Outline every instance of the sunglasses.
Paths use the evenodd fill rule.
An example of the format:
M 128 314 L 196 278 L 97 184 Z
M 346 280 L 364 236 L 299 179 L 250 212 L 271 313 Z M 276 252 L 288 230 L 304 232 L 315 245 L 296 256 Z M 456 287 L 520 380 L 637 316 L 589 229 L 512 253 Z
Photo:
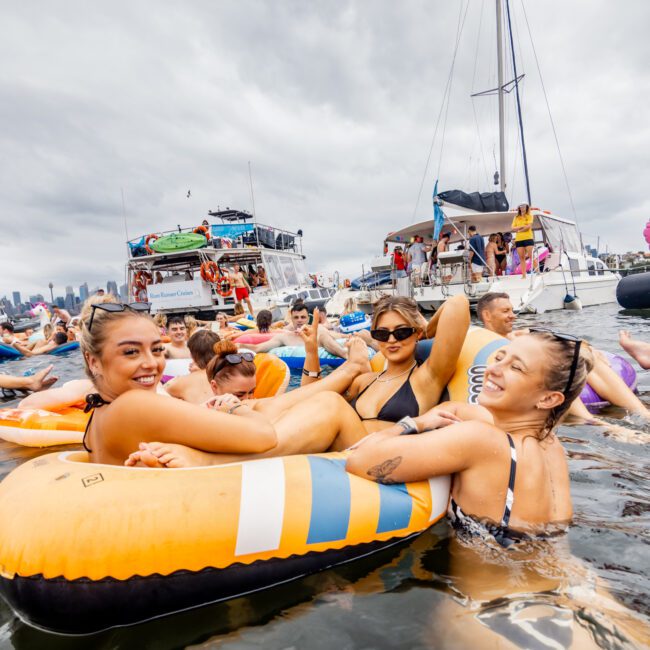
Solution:
M 383 343 L 388 342 L 391 335 L 391 333 L 396 341 L 402 341 L 407 339 L 416 332 L 416 328 L 412 327 L 399 327 L 394 330 L 378 329 L 374 329 L 370 331 L 370 334 L 373 339 Z
M 529 328 L 529 330 L 532 334 L 536 332 L 550 334 L 557 340 L 566 342 L 570 342 L 575 344 L 572 363 L 567 384 L 562 392 L 566 395 L 571 387 L 576 372 L 579 359 L 579 355 L 582 339 L 573 335 L 561 333 L 547 328 Z
M 138 302 L 133 303 L 124 304 L 116 303 L 104 303 L 91 305 L 91 315 L 88 326 L 88 331 L 91 331 L 95 313 L 97 309 L 111 313 L 122 312 L 128 309 L 135 312 L 145 312 L 149 313 L 151 309 L 150 303 Z
M 237 365 L 243 362 L 243 361 L 250 362 L 254 361 L 254 353 L 250 352 L 244 352 L 240 353 L 233 353 L 225 355 L 219 362 L 214 371 L 212 376 L 215 376 L 224 368 L 226 364 Z

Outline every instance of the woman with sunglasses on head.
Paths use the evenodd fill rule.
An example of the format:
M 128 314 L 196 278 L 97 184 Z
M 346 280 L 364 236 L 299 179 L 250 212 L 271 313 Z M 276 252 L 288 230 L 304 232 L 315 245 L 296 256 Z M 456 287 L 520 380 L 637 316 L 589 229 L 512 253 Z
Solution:
M 427 411 L 439 403 L 446 386 L 453 374 L 468 330 L 470 321 L 468 301 L 464 296 L 455 296 L 446 301 L 427 324 L 419 313 L 416 302 L 409 298 L 386 296 L 377 301 L 374 307 L 371 335 L 387 362 L 386 369 L 379 373 L 365 373 L 354 381 L 347 394 L 353 408 L 369 433 L 383 429 L 398 421 L 405 416 L 415 417 Z M 422 365 L 418 366 L 415 355 L 417 342 L 423 336 L 435 339 L 428 357 Z
M 593 364 L 591 353 L 577 338 L 548 331 L 532 331 L 497 351 L 493 362 L 487 367 L 478 406 L 449 402 L 431 410 L 419 417 L 405 418 L 392 427 L 362 441 L 348 461 L 347 468 L 352 473 L 384 483 L 425 480 L 438 475 L 452 475 L 452 495 L 448 516 L 455 528 L 472 535 L 489 533 L 497 542 L 506 547 L 523 537 L 549 533 L 566 526 L 572 515 L 568 468 L 564 450 L 554 431 L 573 401 L 581 391 Z

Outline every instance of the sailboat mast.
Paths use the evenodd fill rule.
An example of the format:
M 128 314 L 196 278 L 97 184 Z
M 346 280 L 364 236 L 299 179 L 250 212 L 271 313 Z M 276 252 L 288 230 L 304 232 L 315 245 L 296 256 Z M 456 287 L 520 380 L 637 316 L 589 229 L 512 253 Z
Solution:
M 505 191 L 506 183 L 505 172 L 506 168 L 505 157 L 505 138 L 504 115 L 503 64 L 503 46 L 502 23 L 502 13 L 501 0 L 496 0 L 497 49 L 498 96 L 499 118 L 499 147 L 500 157 L 499 162 L 500 170 L 500 187 L 501 191 Z

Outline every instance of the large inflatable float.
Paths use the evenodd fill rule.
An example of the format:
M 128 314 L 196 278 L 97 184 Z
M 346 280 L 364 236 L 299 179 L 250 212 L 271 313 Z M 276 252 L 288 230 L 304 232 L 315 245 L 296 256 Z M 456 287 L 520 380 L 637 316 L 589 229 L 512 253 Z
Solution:
M 89 416 L 83 412 L 82 408 L 68 407 L 55 411 L 37 409 L 28 409 L 10 408 L 0 409 L 0 439 L 24 446 L 35 447 L 42 447 L 71 444 L 81 444 L 84 432 Z M 255 364 L 257 368 L 255 398 L 271 397 L 285 392 L 290 379 L 289 369 L 282 361 L 269 354 L 262 353 L 255 356 Z M 168 364 L 175 373 L 182 374 L 182 368 L 187 369 L 189 360 L 169 360 Z
M 449 476 L 409 484 L 381 485 L 345 472 L 345 452 L 272 458 L 211 467 L 160 470 L 89 464 L 85 451 L 43 455 L 16 468 L 0 485 L 0 594 L 22 619 L 35 626 L 64 633 L 88 633 L 134 623 L 257 591 L 369 555 L 418 535 L 446 514 L 450 487 Z
M 636 372 L 632 366 L 626 359 L 621 356 L 607 352 L 603 352 L 610 366 L 633 392 L 636 392 L 637 382 L 637 377 Z M 609 402 L 605 400 L 588 384 L 586 384 L 579 397 L 585 405 L 592 408 L 601 408 L 609 405 Z
M 304 367 L 306 353 L 304 346 L 284 346 L 282 347 L 273 348 L 270 352 L 284 361 L 291 369 L 300 370 Z M 320 365 L 335 368 L 343 364 L 345 359 L 329 353 L 323 348 L 319 348 L 319 355 Z M 369 358 L 372 359 L 375 354 L 375 350 L 369 349 Z
M 78 349 L 80 345 L 78 341 L 70 341 L 72 342 L 65 343 L 44 354 L 53 355 L 59 355 Z M 0 359 L 15 358 L 20 358 L 24 356 L 20 351 L 11 346 L 0 343 Z
M 628 275 L 620 280 L 616 289 L 616 297 L 618 302 L 623 308 L 630 309 L 650 309 L 650 272 L 641 273 Z

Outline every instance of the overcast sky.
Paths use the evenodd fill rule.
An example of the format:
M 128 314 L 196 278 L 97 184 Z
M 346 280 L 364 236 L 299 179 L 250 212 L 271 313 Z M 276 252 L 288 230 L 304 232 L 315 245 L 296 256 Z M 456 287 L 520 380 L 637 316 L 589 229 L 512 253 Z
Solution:
M 0 297 L 13 291 L 48 293 L 47 282 L 54 281 L 56 295 L 87 280 L 91 286 L 124 279 L 125 231 L 122 208 L 123 189 L 129 237 L 200 222 L 209 209 L 227 206 L 251 210 L 248 164 L 251 160 L 257 217 L 261 222 L 304 231 L 308 268 L 358 276 L 361 262 L 380 252 L 385 233 L 431 216 L 431 189 L 440 169 L 440 189 L 491 191 L 497 154 L 496 98 L 469 99 L 470 93 L 496 86 L 494 0 L 468 0 L 318 1 L 92 2 L 4 3 L 0 25 L 0 190 Z M 581 229 L 587 242 L 595 243 L 597 235 L 615 251 L 643 248 L 643 226 L 649 217 L 650 107 L 650 3 L 646 0 L 524 1 Z M 534 58 L 521 0 L 511 0 L 519 71 L 526 73 L 522 86 L 525 136 L 528 149 L 533 203 L 563 216 L 573 216 Z M 506 175 L 510 203 L 524 199 L 513 107 L 509 102 Z M 440 123 L 429 166 L 425 168 L 452 61 L 460 17 L 462 26 L 448 109 Z

